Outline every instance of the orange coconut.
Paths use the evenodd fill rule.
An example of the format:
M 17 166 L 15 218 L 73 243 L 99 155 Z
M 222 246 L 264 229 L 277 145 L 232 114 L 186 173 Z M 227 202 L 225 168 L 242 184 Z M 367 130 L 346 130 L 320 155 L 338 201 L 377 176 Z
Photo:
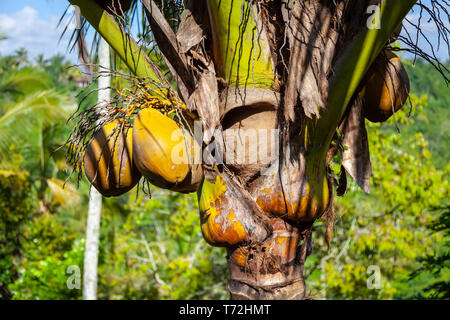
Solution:
M 369 70 L 366 77 L 366 82 L 361 94 L 364 100 L 364 114 L 367 119 L 373 122 L 384 122 L 403 106 L 407 100 L 410 88 L 409 79 L 406 71 L 399 58 L 394 54 L 388 51 L 379 55 Z
M 104 125 L 93 137 L 86 150 L 83 161 L 85 174 L 88 179 L 97 190 L 103 195 L 107 197 L 120 195 L 132 189 L 138 182 L 141 176 L 139 172 L 133 164 L 132 153 L 132 132 L 130 128 L 125 128 L 121 131 L 121 123 L 116 121 Z

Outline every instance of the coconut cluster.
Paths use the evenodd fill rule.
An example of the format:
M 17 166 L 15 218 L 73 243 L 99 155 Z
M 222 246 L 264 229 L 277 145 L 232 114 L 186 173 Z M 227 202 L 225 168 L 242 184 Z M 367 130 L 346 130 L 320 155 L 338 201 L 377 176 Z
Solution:
M 103 195 L 107 197 L 120 195 L 132 189 L 143 175 L 152 185 L 179 192 L 192 192 L 198 189 L 202 176 L 202 169 L 200 164 L 194 165 L 194 149 L 200 149 L 191 134 L 168 116 L 153 108 L 145 108 L 138 112 L 132 125 L 123 123 L 124 121 L 116 120 L 101 127 L 93 136 L 86 149 L 83 161 L 85 175 L 94 187 Z

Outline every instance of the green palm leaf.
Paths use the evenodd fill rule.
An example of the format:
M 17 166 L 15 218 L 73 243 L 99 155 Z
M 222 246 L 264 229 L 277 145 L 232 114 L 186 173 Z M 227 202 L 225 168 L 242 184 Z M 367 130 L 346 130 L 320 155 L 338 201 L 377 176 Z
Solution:
M 18 99 L 22 95 L 23 95 L 41 90 L 46 90 L 50 89 L 50 82 L 47 75 L 43 72 L 40 72 L 35 69 L 31 67 L 26 67 L 19 70 L 15 70 L 11 72 L 6 72 L 1 76 L 0 81 L 0 99 L 4 100 L 8 96 L 13 99 Z
M 53 125 L 63 123 L 73 111 L 76 106 L 65 96 L 52 90 L 46 90 L 27 95 L 25 98 L 16 102 L 11 102 L 5 105 L 0 105 L 0 166 L 6 165 L 11 156 L 9 150 L 13 144 L 21 150 L 33 150 L 33 154 L 42 154 L 42 150 L 36 151 L 43 148 L 41 135 L 45 129 Z

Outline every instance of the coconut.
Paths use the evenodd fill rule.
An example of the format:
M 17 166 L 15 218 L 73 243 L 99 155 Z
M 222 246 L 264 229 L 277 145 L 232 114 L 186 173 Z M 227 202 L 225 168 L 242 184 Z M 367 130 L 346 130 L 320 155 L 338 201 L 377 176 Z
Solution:
M 178 125 L 175 121 L 164 115 L 157 110 L 151 108 L 147 108 L 140 111 L 135 119 L 133 130 L 133 155 L 135 162 L 137 168 L 153 185 L 170 190 L 181 192 L 192 192 L 197 190 L 203 176 L 201 164 L 197 157 L 200 155 L 200 147 L 189 132 Z
M 373 122 L 384 122 L 404 105 L 409 95 L 410 85 L 407 73 L 399 58 L 394 54 L 388 51 L 383 51 L 376 59 L 367 72 L 365 85 L 360 94 L 364 100 L 364 114 L 367 119 Z
M 213 246 L 223 246 L 228 247 L 247 242 L 259 243 L 268 237 L 268 233 L 257 214 L 260 210 L 257 205 L 251 198 L 242 194 L 235 180 L 227 174 L 217 174 L 215 178 L 211 182 L 204 178 L 202 183 L 198 190 L 198 199 L 202 233 L 206 241 Z
M 251 182 L 249 186 L 249 191 L 251 195 L 260 208 L 270 216 L 274 216 L 283 218 L 295 223 L 313 221 L 323 215 L 328 206 L 330 200 L 329 195 L 329 187 L 327 179 L 321 174 L 312 172 L 304 167 L 305 160 L 301 159 L 298 166 L 288 161 L 279 168 L 279 161 L 274 162 L 271 167 L 266 170 L 264 175 Z
M 86 150 L 83 161 L 84 169 L 86 176 L 93 186 L 103 195 L 107 197 L 120 195 L 132 189 L 138 182 L 141 176 L 140 172 L 136 168 L 133 164 L 132 153 L 132 129 L 125 127 L 122 132 L 120 122 L 115 121 L 104 125 L 99 131 L 95 133 Z

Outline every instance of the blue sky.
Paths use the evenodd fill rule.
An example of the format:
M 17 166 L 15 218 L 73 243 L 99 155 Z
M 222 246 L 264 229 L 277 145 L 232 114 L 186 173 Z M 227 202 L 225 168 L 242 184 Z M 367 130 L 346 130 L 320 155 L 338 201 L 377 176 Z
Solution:
M 62 27 L 57 28 L 57 23 L 60 17 L 68 5 L 68 1 L 64 0 L 0 0 L 0 30 L 4 32 L 9 38 L 0 44 L 0 55 L 10 54 L 22 46 L 28 50 L 30 58 L 34 58 L 37 54 L 42 53 L 47 58 L 57 53 L 65 54 L 68 59 L 74 63 L 78 61 L 75 53 L 69 54 L 67 50 L 68 36 L 65 36 L 58 44 L 58 40 L 62 32 Z M 435 50 L 437 49 L 437 42 L 436 31 L 432 24 L 424 22 L 422 31 L 432 40 L 432 45 Z M 444 60 L 448 59 L 448 52 L 446 48 L 441 46 L 438 56 Z M 418 11 L 409 13 L 409 18 L 413 20 L 418 18 Z M 429 46 L 425 42 L 421 42 L 425 49 L 430 51 Z M 422 3 L 427 4 L 430 0 L 426 0 Z M 450 28 L 448 21 L 446 26 Z
M 68 1 L 58 0 L 0 0 L 0 30 L 5 33 L 8 39 L 0 44 L 0 55 L 10 54 L 22 46 L 28 50 L 30 58 L 34 58 L 37 54 L 42 53 L 47 58 L 57 53 L 65 54 L 73 63 L 77 61 L 76 54 L 69 54 L 67 50 L 68 37 L 63 38 L 58 44 L 58 41 L 63 29 L 62 27 L 57 28 L 57 24 L 62 14 L 68 5 Z

